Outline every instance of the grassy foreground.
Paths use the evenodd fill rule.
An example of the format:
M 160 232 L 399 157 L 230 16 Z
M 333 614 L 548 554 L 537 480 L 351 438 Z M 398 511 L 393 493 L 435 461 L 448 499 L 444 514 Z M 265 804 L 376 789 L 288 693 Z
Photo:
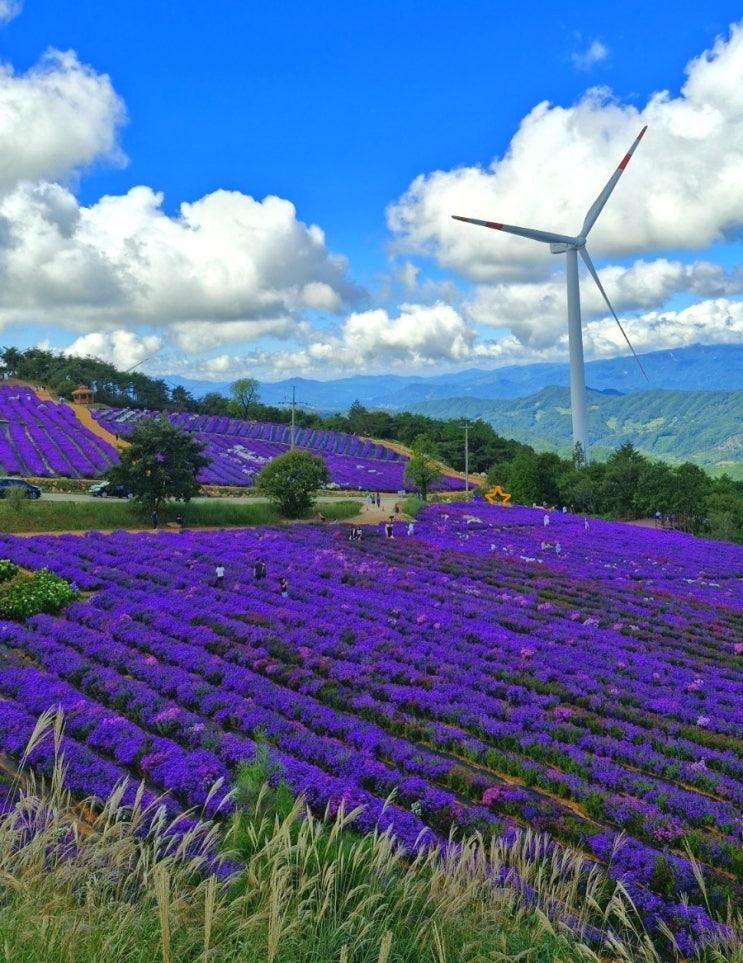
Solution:
M 115 529 L 130 529 L 147 528 L 151 525 L 149 513 L 126 501 L 46 502 L 42 501 L 0 501 L 0 531 L 17 533 L 75 530 Z M 159 527 L 175 525 L 176 514 L 182 512 L 186 527 L 250 526 L 276 523 L 282 520 L 276 508 L 267 503 L 236 504 L 226 499 L 207 503 L 169 504 L 159 511 Z M 339 501 L 335 503 L 321 503 L 322 514 L 329 520 L 340 520 L 354 517 L 361 509 L 360 501 Z
M 220 825 L 198 818 L 170 822 L 161 807 L 121 806 L 121 790 L 115 790 L 107 801 L 74 802 L 62 787 L 64 763 L 60 757 L 49 784 L 40 783 L 29 773 L 0 777 L 0 963 L 382 963 L 660 963 L 658 957 L 621 888 L 607 903 L 600 870 L 588 871 L 577 853 L 546 850 L 545 839 L 526 832 L 510 845 L 495 842 L 486 849 L 476 838 L 444 856 L 434 850 L 407 861 L 387 834 L 360 836 L 353 831 L 354 812 L 317 819 L 281 783 L 273 789 L 264 780 L 267 771 L 260 760 L 242 768 L 238 782 L 236 816 Z M 705 963 L 741 963 L 741 944 L 731 939 L 700 954 Z M 42 716 L 30 744 L 62 735 L 61 713 Z M 600 951 L 591 949 L 575 934 L 588 925 L 604 937 Z M 227 863 L 214 860 L 219 850 Z

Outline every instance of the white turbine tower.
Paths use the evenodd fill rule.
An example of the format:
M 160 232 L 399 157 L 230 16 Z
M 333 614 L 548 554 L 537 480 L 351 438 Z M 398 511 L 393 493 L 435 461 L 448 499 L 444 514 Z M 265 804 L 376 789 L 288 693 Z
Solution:
M 628 164 L 647 128 L 643 127 L 638 136 L 587 213 L 579 234 L 575 237 L 522 227 L 454 215 L 454 219 L 524 237 L 549 244 L 551 253 L 564 253 L 566 258 L 567 306 L 570 365 L 570 384 L 573 442 L 581 444 L 586 462 L 590 460 L 587 425 L 587 412 L 577 255 L 580 254 L 622 333 L 643 374 L 647 377 L 637 355 L 608 298 L 586 248 L 586 241 L 589 233 Z

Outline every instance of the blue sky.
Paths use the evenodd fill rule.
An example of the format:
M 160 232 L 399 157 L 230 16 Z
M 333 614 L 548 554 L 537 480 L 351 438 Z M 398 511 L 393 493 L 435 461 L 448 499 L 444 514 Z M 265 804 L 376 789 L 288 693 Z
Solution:
M 481 2 L 270 4 L 184 0 L 178 4 L 79 0 L 0 0 L 1 108 L 16 120 L 0 124 L 0 158 L 12 171 L 0 185 L 0 217 L 14 243 L 0 241 L 0 343 L 46 343 L 132 363 L 154 353 L 149 369 L 224 380 L 249 370 L 265 378 L 299 374 L 327 377 L 350 371 L 436 370 L 564 357 L 565 353 L 563 266 L 538 245 L 535 252 L 491 232 L 445 222 L 449 212 L 518 222 L 570 233 L 644 122 L 651 129 L 596 228 L 595 260 L 639 350 L 703 341 L 743 340 L 739 271 L 743 186 L 733 172 L 743 144 L 743 107 L 732 94 L 743 78 L 743 45 L 732 26 L 741 9 L 731 3 L 503 4 Z M 614 328 L 583 283 L 587 355 L 623 353 Z

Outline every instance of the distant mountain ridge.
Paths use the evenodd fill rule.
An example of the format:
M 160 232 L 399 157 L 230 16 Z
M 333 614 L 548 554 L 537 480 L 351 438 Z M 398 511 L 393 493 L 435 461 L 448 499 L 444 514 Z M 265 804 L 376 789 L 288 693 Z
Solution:
M 330 381 L 300 378 L 260 383 L 261 400 L 270 405 L 290 400 L 292 386 L 296 387 L 297 400 L 327 412 L 345 411 L 356 399 L 367 407 L 401 411 L 429 402 L 470 397 L 485 400 L 502 400 L 528 397 L 550 386 L 566 386 L 570 383 L 568 363 L 541 363 L 509 366 L 493 369 L 474 369 L 431 376 L 411 375 L 357 375 Z M 694 391 L 743 389 L 743 345 L 695 345 L 685 348 L 652 352 L 640 356 L 649 378 L 646 382 L 633 358 L 629 355 L 586 363 L 586 383 L 595 390 L 628 393 L 660 389 Z M 166 376 L 169 384 L 181 384 L 198 397 L 212 390 L 226 394 L 230 385 L 225 382 L 194 381 L 176 376 Z
M 743 462 L 743 391 L 687 391 L 662 389 L 639 391 L 624 395 L 588 390 L 589 434 L 593 451 L 597 454 L 629 442 L 648 455 L 674 462 L 689 460 L 718 471 L 729 470 Z M 494 400 L 461 397 L 412 405 L 410 410 L 436 418 L 481 418 L 491 424 L 498 433 L 530 444 L 540 450 L 554 450 L 568 455 L 572 446 L 572 426 L 568 388 L 551 386 L 525 398 Z

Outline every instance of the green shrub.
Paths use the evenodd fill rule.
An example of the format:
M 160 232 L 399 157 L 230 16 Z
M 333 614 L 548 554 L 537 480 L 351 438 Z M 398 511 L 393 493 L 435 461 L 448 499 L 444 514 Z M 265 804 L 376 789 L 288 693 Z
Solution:
M 7 559 L 0 559 L 0 583 L 4 583 L 12 579 L 18 574 L 19 570 L 18 566 L 14 563 Z
M 76 598 L 79 593 L 66 581 L 45 568 L 28 577 L 17 577 L 5 583 L 0 594 L 0 617 L 20 621 L 39 613 L 53 614 Z

